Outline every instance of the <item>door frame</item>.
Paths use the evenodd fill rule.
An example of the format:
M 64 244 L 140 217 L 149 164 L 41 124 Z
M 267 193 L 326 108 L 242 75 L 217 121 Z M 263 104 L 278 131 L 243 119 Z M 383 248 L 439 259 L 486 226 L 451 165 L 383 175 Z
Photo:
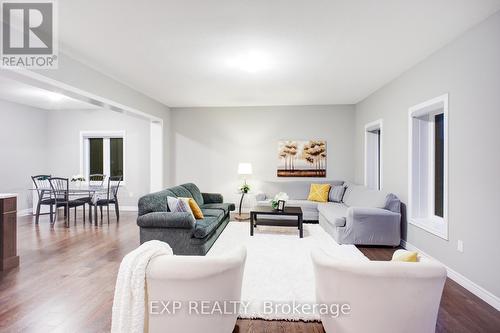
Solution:
M 368 132 L 375 130 L 380 130 L 380 134 L 379 141 L 380 139 L 379 154 L 379 190 L 383 190 L 383 119 L 379 119 L 366 124 L 364 128 L 364 185 L 367 186 L 368 184 Z

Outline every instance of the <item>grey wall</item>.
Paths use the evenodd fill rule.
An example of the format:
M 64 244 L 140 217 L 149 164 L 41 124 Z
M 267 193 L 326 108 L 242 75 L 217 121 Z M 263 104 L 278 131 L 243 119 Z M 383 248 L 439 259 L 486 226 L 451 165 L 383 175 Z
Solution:
M 408 108 L 444 93 L 449 93 L 449 241 L 444 240 L 412 225 L 408 225 L 406 235 L 407 241 L 439 260 L 500 298 L 500 268 L 498 259 L 500 255 L 500 217 L 499 213 L 500 193 L 500 19 L 500 12 L 465 34 L 366 99 L 356 106 L 356 182 L 363 182 L 364 124 L 380 118 L 384 119 L 383 150 L 383 189 L 397 193 L 406 203 L 408 188 Z M 458 239 L 464 241 L 464 253 L 456 252 Z
M 48 111 L 0 100 L 0 192 L 5 193 L 18 193 L 18 211 L 32 207 L 31 192 L 26 189 L 31 188 L 32 184 L 30 176 L 35 174 L 46 173 L 48 169 L 45 153 L 47 145 L 46 131 L 48 122 Z
M 254 174 L 249 181 L 255 189 L 259 189 L 259 182 L 277 179 L 276 175 L 277 159 L 277 145 L 279 140 L 299 140 L 322 139 L 327 140 L 328 159 L 327 168 L 327 179 L 353 180 L 354 175 L 353 146 L 354 110 L 353 106 L 301 106 L 289 107 L 276 107 L 207 108 L 171 108 L 172 126 L 171 131 L 172 148 L 171 171 L 173 176 L 172 183 L 177 184 L 190 181 L 197 183 L 203 191 L 215 191 L 222 192 L 228 200 L 238 201 L 237 186 L 242 183 L 237 174 L 238 162 L 252 162 Z
M 48 131 L 48 143 L 50 158 L 48 164 L 52 174 L 67 177 L 80 173 L 80 131 L 125 131 L 125 168 L 126 176 L 125 183 L 119 190 L 120 205 L 136 207 L 138 198 L 149 192 L 150 186 L 150 122 L 142 118 L 122 114 L 106 110 L 62 110 L 49 112 L 47 131 Z

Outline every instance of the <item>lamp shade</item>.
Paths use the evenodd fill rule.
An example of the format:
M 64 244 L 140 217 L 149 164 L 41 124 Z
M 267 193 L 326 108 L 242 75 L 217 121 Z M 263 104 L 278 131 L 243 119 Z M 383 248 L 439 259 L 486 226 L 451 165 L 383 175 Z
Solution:
M 241 175 L 251 175 L 252 173 L 252 165 L 249 163 L 239 163 L 238 168 L 238 174 Z

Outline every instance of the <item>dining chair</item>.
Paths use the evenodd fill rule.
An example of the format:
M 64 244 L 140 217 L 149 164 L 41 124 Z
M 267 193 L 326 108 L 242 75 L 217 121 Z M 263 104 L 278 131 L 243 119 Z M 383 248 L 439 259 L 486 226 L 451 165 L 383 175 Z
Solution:
M 51 177 L 49 180 L 55 200 L 56 212 L 55 216 L 57 220 L 57 208 L 64 207 L 65 215 L 65 224 L 68 228 L 70 224 L 70 208 L 75 208 L 75 214 L 74 212 L 75 222 L 76 226 L 77 211 L 77 207 L 83 206 L 83 219 L 85 222 L 85 204 L 88 202 L 78 199 L 70 199 L 69 182 L 69 178 Z
M 88 183 L 89 187 L 103 187 L 106 176 L 105 174 L 91 174 L 88 179 Z M 85 203 L 89 205 L 89 219 L 91 224 L 92 222 L 92 202 L 94 194 L 94 192 L 89 192 L 87 197 L 82 197 L 77 199 L 85 202 Z M 84 222 L 85 224 L 85 219 Z
M 110 176 L 108 179 L 107 194 L 106 198 L 94 200 L 96 202 L 92 202 L 92 205 L 94 205 L 96 222 L 98 217 L 97 212 L 97 207 L 101 208 L 100 209 L 101 219 L 101 224 L 103 219 L 103 207 L 106 206 L 108 223 L 109 225 L 109 206 L 114 204 L 117 221 L 119 221 L 119 212 L 118 193 L 119 187 L 122 180 L 124 176 Z
M 45 215 L 50 214 L 50 223 L 53 224 L 53 215 L 54 213 L 53 208 L 55 204 L 55 199 L 52 193 L 50 184 L 49 180 L 51 177 L 51 175 L 36 175 L 31 177 L 35 187 L 36 193 L 37 191 L 38 200 L 35 217 L 35 223 L 38 224 L 40 215 Z M 42 205 L 46 205 L 50 206 L 50 213 L 40 213 L 41 207 Z

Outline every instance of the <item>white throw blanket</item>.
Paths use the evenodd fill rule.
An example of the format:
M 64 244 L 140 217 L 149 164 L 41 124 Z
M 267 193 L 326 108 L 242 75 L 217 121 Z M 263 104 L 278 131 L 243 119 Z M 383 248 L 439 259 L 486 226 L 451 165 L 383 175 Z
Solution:
M 155 257 L 161 255 L 172 255 L 173 251 L 167 243 L 155 240 L 144 243 L 136 249 L 126 255 L 122 260 L 117 277 L 112 312 L 112 325 L 111 332 L 116 333 L 143 333 L 144 329 L 145 309 L 145 279 L 146 269 L 150 260 Z

